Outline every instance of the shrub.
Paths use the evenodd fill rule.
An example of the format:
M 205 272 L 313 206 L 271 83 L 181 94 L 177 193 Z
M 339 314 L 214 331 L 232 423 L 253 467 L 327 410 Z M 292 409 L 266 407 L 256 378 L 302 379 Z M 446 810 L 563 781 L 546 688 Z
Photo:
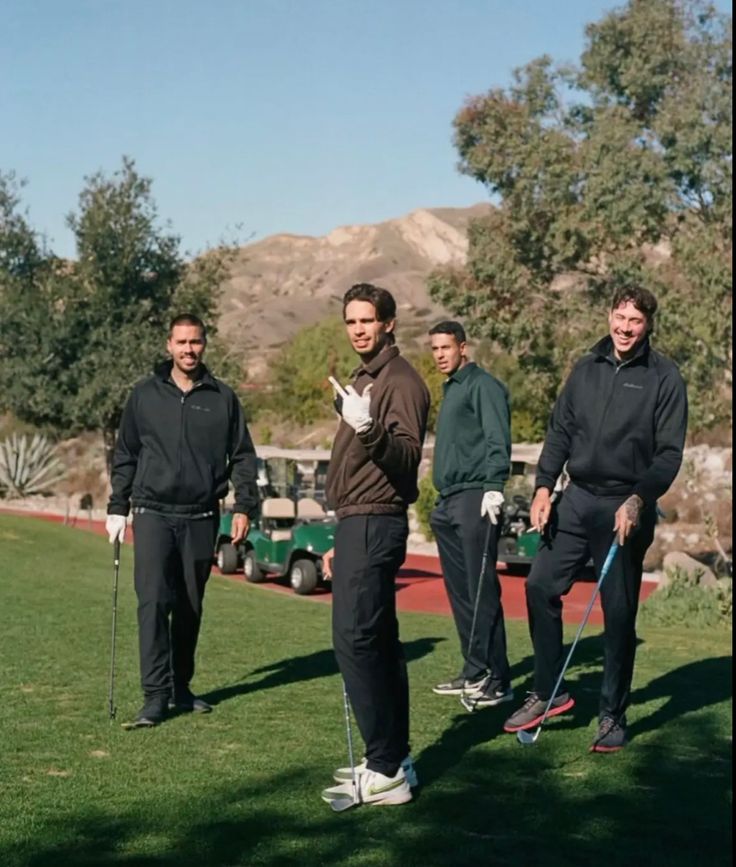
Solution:
M 31 438 L 26 435 L 19 436 L 15 433 L 0 442 L 0 489 L 6 490 L 10 496 L 23 497 L 46 492 L 64 477 L 65 472 L 56 453 L 56 446 L 41 434 L 36 434 Z
M 419 493 L 418 498 L 415 504 L 415 509 L 420 528 L 428 541 L 432 541 L 434 537 L 429 521 L 431 513 L 434 508 L 438 495 L 438 493 L 433 484 L 431 474 L 427 474 L 419 481 Z
M 704 586 L 697 583 L 697 577 L 690 576 L 682 569 L 676 568 L 667 571 L 668 582 L 648 597 L 642 605 L 639 618 L 640 623 L 661 626 L 682 626 L 690 628 L 730 627 L 732 610 L 732 578 L 721 578 L 715 587 Z

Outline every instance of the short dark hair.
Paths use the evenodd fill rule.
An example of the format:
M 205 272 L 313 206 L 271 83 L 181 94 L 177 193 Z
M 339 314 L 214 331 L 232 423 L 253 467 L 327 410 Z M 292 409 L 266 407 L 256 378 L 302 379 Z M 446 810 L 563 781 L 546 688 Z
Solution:
M 648 331 L 653 331 L 654 319 L 658 306 L 657 300 L 653 293 L 643 287 L 636 285 L 628 285 L 617 288 L 613 294 L 610 307 L 611 311 L 628 302 L 632 303 L 635 308 L 645 315 L 647 319 Z
M 387 322 L 396 319 L 396 303 L 394 297 L 388 290 L 369 283 L 358 283 L 349 288 L 343 298 L 343 319 L 348 304 L 354 301 L 365 301 L 370 303 L 375 307 L 376 317 L 380 322 Z M 389 343 L 393 343 L 395 339 L 393 332 L 386 334 Z
M 458 343 L 458 344 L 467 342 L 465 330 L 459 322 L 449 320 L 438 323 L 429 330 L 429 335 L 442 334 L 449 334 L 454 336 Z
M 203 321 L 196 315 L 189 313 L 184 313 L 176 316 L 170 321 L 169 330 L 169 337 L 171 337 L 174 327 L 181 325 L 187 325 L 197 327 L 201 330 L 205 342 L 207 338 L 207 330 Z
M 374 307 L 379 321 L 385 322 L 396 318 L 396 303 L 391 293 L 387 290 L 369 283 L 359 283 L 353 285 L 345 294 L 343 300 L 343 316 L 349 303 L 356 300 L 370 302 Z

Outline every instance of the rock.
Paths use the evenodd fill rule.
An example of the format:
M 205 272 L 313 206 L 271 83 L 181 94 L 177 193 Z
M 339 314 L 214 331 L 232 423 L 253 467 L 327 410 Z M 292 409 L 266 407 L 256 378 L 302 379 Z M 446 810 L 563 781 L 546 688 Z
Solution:
M 652 544 L 647 551 L 644 559 L 643 568 L 645 572 L 655 571 L 661 568 L 665 549 L 665 543 L 660 534 L 657 534 Z
M 669 524 L 674 523 L 679 519 L 679 515 L 677 507 L 680 500 L 680 496 L 676 490 L 671 490 L 658 500 L 658 506 L 663 514 L 659 518 L 660 522 Z
M 697 583 L 703 586 L 713 587 L 717 586 L 717 578 L 710 568 L 682 551 L 675 551 L 666 554 L 663 561 L 663 565 L 665 572 L 672 570 L 678 569 L 687 574 L 693 583 Z

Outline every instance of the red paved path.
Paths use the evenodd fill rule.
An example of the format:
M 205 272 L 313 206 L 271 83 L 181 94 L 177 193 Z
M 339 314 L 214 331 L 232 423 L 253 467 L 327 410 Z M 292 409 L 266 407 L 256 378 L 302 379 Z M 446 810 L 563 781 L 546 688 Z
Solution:
M 409 554 L 397 580 L 397 603 L 399 610 L 450 615 L 450 609 L 438 559 L 432 556 L 416 554 Z M 500 573 L 504 612 L 506 617 L 512 619 L 526 619 L 526 608 L 524 590 L 524 577 Z M 589 603 L 594 585 L 588 582 L 580 582 L 573 586 L 564 603 L 564 620 L 569 623 L 578 623 Z M 2 510 L 6 513 L 59 522 L 63 521 L 62 516 L 16 510 Z M 104 534 L 104 523 L 100 521 L 89 522 L 85 519 L 78 519 L 73 527 Z M 599 602 L 597 599 L 590 618 L 590 623 L 600 625 L 603 621 Z M 287 587 L 277 582 L 266 582 L 263 587 L 282 592 L 293 592 Z M 656 587 L 656 583 L 644 582 L 641 591 L 641 600 L 645 599 Z M 307 598 L 326 603 L 330 597 L 329 592 L 322 590 Z M 235 580 L 244 580 L 242 572 L 229 577 Z

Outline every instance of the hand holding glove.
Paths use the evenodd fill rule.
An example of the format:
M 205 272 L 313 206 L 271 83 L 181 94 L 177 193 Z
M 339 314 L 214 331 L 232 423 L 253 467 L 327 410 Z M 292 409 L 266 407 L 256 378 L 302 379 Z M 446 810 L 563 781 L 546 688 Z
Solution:
M 124 542 L 127 520 L 125 516 L 112 514 L 107 516 L 105 527 L 107 533 L 111 544 L 115 543 L 115 541 Z
M 481 503 L 481 516 L 487 516 L 492 525 L 496 525 L 504 502 L 504 497 L 502 493 L 497 491 L 487 491 L 483 496 Z
M 370 414 L 370 392 L 373 384 L 369 383 L 364 389 L 362 395 L 357 392 L 353 386 L 349 384 L 344 390 L 334 378 L 330 376 L 329 380 L 342 400 L 340 411 L 343 420 L 358 433 L 365 432 L 372 426 L 373 420 Z

